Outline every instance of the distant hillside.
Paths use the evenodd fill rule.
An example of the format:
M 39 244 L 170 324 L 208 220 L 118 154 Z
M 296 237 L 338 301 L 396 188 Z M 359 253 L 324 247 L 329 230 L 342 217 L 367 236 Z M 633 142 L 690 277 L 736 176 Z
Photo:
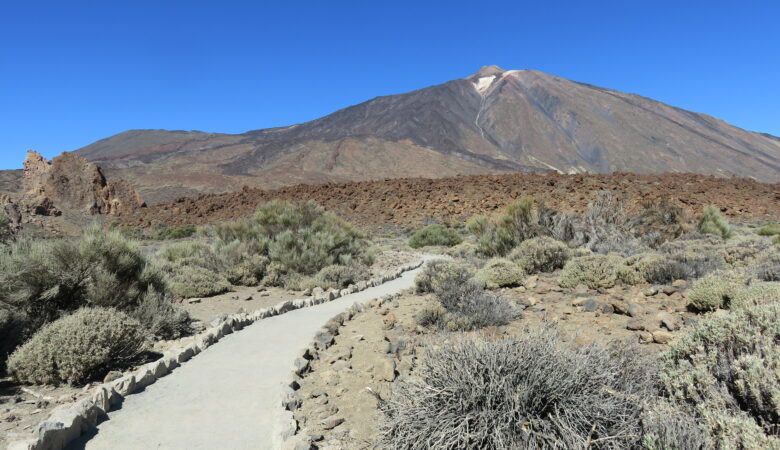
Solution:
M 406 177 L 435 177 L 508 171 L 580 173 L 634 172 L 639 173 L 688 172 L 726 176 L 734 175 L 772 182 L 780 181 L 780 138 L 744 130 L 712 117 L 676 108 L 651 99 L 576 82 L 532 70 L 505 70 L 486 66 L 472 76 L 404 94 L 379 97 L 307 123 L 234 135 L 196 132 L 153 130 L 133 130 L 104 139 L 81 149 L 78 153 L 100 164 L 110 178 L 120 177 L 131 181 L 151 203 L 200 192 L 226 192 L 245 186 L 271 188 L 295 184 Z

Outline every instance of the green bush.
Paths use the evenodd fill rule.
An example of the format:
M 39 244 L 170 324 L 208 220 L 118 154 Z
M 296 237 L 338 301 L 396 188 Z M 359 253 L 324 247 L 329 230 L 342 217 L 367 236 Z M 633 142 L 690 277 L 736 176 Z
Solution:
M 459 244 L 452 247 L 448 249 L 443 253 L 454 258 L 468 259 L 476 257 L 478 249 L 476 245 L 472 242 L 464 241 Z
M 0 304 L 27 317 L 30 333 L 64 314 L 85 306 L 115 307 L 124 310 L 129 310 L 137 306 L 149 289 L 164 293 L 167 288 L 163 275 L 150 264 L 134 243 L 129 241 L 116 231 L 106 232 L 96 227 L 89 227 L 80 239 L 43 241 L 24 239 L 15 242 L 0 254 Z
M 568 347 L 555 333 L 541 332 L 527 333 L 516 339 L 490 340 L 482 338 L 462 338 L 428 349 L 423 356 L 418 375 L 396 383 L 391 396 L 380 400 L 379 406 L 382 416 L 379 425 L 381 448 L 404 449 L 602 449 L 637 448 L 640 439 L 642 406 L 653 392 L 652 367 L 634 352 L 611 350 L 592 345 Z
M 487 262 L 483 268 L 477 271 L 475 277 L 484 283 L 487 288 L 492 289 L 503 287 L 508 287 L 521 285 L 526 275 L 523 269 L 519 265 L 508 259 L 500 258 L 493 258 Z
M 462 242 L 462 237 L 458 231 L 442 224 L 432 224 L 417 230 L 412 235 L 408 244 L 413 248 L 419 248 L 427 246 L 443 246 L 450 247 L 458 244 Z
M 415 279 L 416 293 L 428 293 L 433 292 L 438 288 L 445 284 L 456 283 L 463 283 L 471 279 L 473 275 L 473 269 L 464 264 L 446 260 L 436 259 L 438 260 L 429 261 Z
M 583 284 L 592 289 L 604 289 L 614 287 L 618 279 L 618 274 L 623 262 L 621 257 L 613 255 L 592 255 L 574 258 L 567 262 L 564 267 L 559 278 L 559 286 L 566 288 L 573 288 L 580 284 Z
M 571 250 L 565 244 L 550 237 L 541 236 L 529 239 L 521 243 L 510 253 L 509 258 L 523 268 L 527 273 L 532 274 L 542 272 L 552 272 L 563 267 L 572 254 Z
M 780 282 L 759 282 L 750 285 L 742 287 L 736 290 L 729 302 L 729 309 L 741 309 L 769 303 L 780 302 Z
M 177 297 L 183 298 L 206 297 L 217 295 L 230 291 L 232 287 L 225 277 L 215 271 L 207 269 L 198 265 L 189 263 L 185 260 L 181 260 L 175 263 L 167 263 L 163 262 L 160 266 L 166 275 L 171 292 Z
M 731 227 L 727 220 L 723 217 L 715 206 L 706 206 L 703 215 L 698 224 L 698 230 L 700 233 L 716 235 L 724 239 L 730 238 L 733 234 Z
M 160 240 L 182 239 L 190 237 L 197 232 L 197 226 L 190 224 L 187 225 L 171 227 L 165 227 L 156 234 L 155 239 Z
M 8 369 L 12 376 L 20 382 L 37 384 L 82 384 L 102 377 L 110 370 L 125 369 L 131 366 L 145 347 L 145 336 L 144 329 L 138 321 L 117 310 L 100 308 L 84 308 L 45 326 L 26 343 L 17 349 L 8 360 Z
M 745 285 L 744 276 L 736 272 L 730 272 L 718 271 L 710 274 L 695 281 L 687 294 L 688 299 L 691 306 L 700 311 L 710 311 L 726 307 L 739 289 Z
M 770 223 L 758 229 L 756 233 L 761 236 L 773 236 L 780 235 L 780 224 L 776 223 Z
M 521 242 L 541 234 L 542 229 L 539 223 L 539 216 L 533 198 L 525 197 L 520 200 L 509 205 L 497 219 L 493 221 L 481 216 L 474 217 L 467 224 L 467 229 L 477 237 L 477 245 L 480 253 L 489 256 L 501 256 L 505 255 Z
M 626 258 L 621 266 L 618 270 L 618 277 L 621 282 L 628 285 L 632 285 L 650 282 L 650 279 L 656 277 L 659 272 L 667 268 L 668 259 L 664 255 L 652 253 L 643 253 Z
M 704 424 L 716 448 L 778 448 L 780 444 L 777 433 L 777 426 L 780 410 L 780 355 L 777 348 L 780 337 L 780 303 L 770 303 L 746 308 L 703 321 L 688 335 L 680 339 L 665 355 L 661 378 L 667 392 L 672 399 L 693 411 Z

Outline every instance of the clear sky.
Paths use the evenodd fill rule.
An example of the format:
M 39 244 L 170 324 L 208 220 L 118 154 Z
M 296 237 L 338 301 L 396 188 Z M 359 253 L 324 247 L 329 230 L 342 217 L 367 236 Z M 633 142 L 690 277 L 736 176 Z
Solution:
M 10 0 L 0 3 L 0 168 L 20 168 L 27 148 L 35 149 L 50 157 L 129 129 L 148 128 L 195 130 L 233 133 L 306 121 L 380 95 L 405 92 L 469 75 L 484 65 L 496 64 L 506 69 L 535 69 L 570 79 L 648 96 L 680 107 L 712 115 L 744 128 L 780 135 L 780 1 L 623 0 L 619 1 L 321 1 L 274 2 L 254 1 L 60 1 Z

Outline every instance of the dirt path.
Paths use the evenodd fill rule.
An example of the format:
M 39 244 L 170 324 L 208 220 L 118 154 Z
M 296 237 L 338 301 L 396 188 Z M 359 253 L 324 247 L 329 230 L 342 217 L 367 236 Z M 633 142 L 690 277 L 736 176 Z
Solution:
M 100 424 L 96 431 L 71 445 L 70 449 L 271 449 L 279 445 L 271 440 L 276 434 L 275 425 L 285 384 L 289 381 L 294 360 L 302 353 L 320 327 L 329 319 L 354 304 L 412 287 L 418 269 L 406 273 L 400 278 L 363 291 L 345 296 L 331 302 L 297 310 L 260 321 L 239 332 L 227 336 L 170 375 L 147 387 L 145 391 L 127 398 L 121 408 L 109 414 L 109 419 Z

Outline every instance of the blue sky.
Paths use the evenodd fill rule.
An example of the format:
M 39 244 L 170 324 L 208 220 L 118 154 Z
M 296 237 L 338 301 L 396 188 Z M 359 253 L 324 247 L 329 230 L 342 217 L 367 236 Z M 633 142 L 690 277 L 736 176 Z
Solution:
M 747 129 L 780 135 L 780 32 L 777 27 L 780 1 L 723 2 L 719 1 L 466 1 L 301 1 L 297 2 L 229 1 L 8 1 L 0 3 L 0 168 L 19 168 L 29 147 L 51 157 L 128 129 L 151 128 L 236 132 L 307 121 L 376 96 L 408 91 L 469 75 L 483 65 L 496 64 L 506 69 L 535 69 L 579 81 L 643 95 L 698 112 L 707 113 Z

